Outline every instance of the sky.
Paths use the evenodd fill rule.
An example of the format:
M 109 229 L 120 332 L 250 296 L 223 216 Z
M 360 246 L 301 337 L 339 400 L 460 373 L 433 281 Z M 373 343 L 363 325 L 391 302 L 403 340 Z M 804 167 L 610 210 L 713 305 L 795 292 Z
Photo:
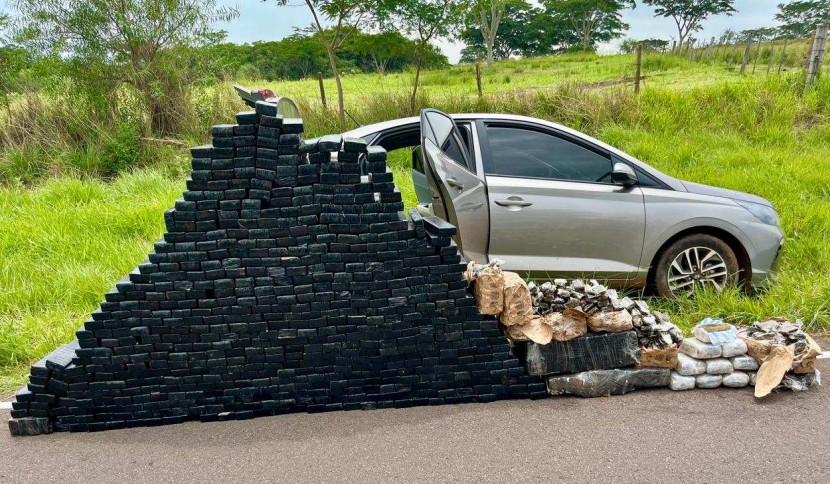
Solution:
M 218 25 L 228 32 L 228 40 L 237 43 L 248 43 L 259 40 L 263 41 L 278 40 L 292 33 L 294 27 L 305 27 L 311 24 L 312 18 L 304 2 L 300 0 L 288 0 L 289 6 L 278 6 L 277 1 L 247 0 L 218 0 L 223 5 L 234 6 L 239 10 L 240 16 L 229 23 Z M 781 0 L 735 0 L 735 6 L 738 12 L 732 16 L 721 15 L 707 19 L 704 24 L 704 30 L 696 36 L 707 39 L 719 35 L 728 28 L 738 31 L 753 28 L 773 25 L 773 17 Z M 658 38 L 669 39 L 676 36 L 676 28 L 671 18 L 655 18 L 652 8 L 638 3 L 636 9 L 624 11 L 624 21 L 629 24 L 630 28 L 626 35 L 633 38 Z M 458 62 L 463 45 L 451 41 L 443 40 L 436 43 L 452 63 Z M 600 52 L 606 53 L 615 51 L 619 41 L 600 46 Z M 8 10 L 6 0 L 0 0 L 0 12 Z

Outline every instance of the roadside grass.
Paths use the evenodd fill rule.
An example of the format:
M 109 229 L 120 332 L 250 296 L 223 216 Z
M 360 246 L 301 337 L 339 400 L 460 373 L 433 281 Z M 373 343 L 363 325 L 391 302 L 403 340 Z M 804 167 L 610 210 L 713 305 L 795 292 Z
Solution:
M 132 174 L 126 174 L 111 183 L 70 178 L 49 180 L 34 189 L 14 187 L 0 189 L 0 334 L 0 392 L 23 382 L 28 364 L 74 338 L 74 333 L 96 308 L 106 291 L 144 259 L 163 230 L 163 214 L 181 194 L 183 183 L 150 169 Z
M 450 112 L 506 112 L 548 119 L 583 131 L 613 145 L 674 176 L 688 180 L 756 193 L 770 199 L 779 211 L 787 237 L 778 279 L 768 290 L 753 298 L 732 290 L 718 295 L 704 293 L 692 300 L 650 301 L 686 329 L 704 316 L 723 317 L 740 324 L 774 315 L 803 319 L 813 332 L 830 328 L 830 174 L 830 82 L 804 93 L 801 74 L 739 76 L 722 63 L 709 70 L 681 59 L 662 60 L 660 75 L 652 73 L 641 96 L 634 96 L 629 86 L 594 88 L 585 84 L 625 76 L 632 56 L 563 56 L 496 63 L 499 82 L 485 83 L 485 96 L 478 99 L 468 66 L 435 73 L 419 98 L 415 110 L 410 110 L 404 73 L 398 90 L 376 80 L 377 76 L 347 76 L 348 107 L 363 124 L 415 114 L 425 105 Z M 43 120 L 33 115 L 13 139 L 7 131 L 5 144 L 0 143 L 0 392 L 22 385 L 29 363 L 69 340 L 112 285 L 144 259 L 163 230 L 162 214 L 180 195 L 188 164 L 187 150 L 171 142 L 141 141 L 142 159 L 135 169 L 94 168 L 106 160 L 117 165 L 134 154 L 133 142 L 121 126 L 97 125 L 88 133 L 71 123 L 52 125 L 77 110 L 62 99 L 53 99 Z M 195 95 L 196 122 L 179 141 L 189 145 L 207 141 L 209 125 L 230 121 L 236 111 L 245 109 L 225 83 Z M 300 103 L 308 137 L 338 130 L 334 110 L 321 107 L 315 81 L 297 81 L 299 96 L 287 88 L 296 84 L 276 83 Z M 416 203 L 410 175 L 411 155 L 405 149 L 390 154 L 389 164 L 408 208 Z

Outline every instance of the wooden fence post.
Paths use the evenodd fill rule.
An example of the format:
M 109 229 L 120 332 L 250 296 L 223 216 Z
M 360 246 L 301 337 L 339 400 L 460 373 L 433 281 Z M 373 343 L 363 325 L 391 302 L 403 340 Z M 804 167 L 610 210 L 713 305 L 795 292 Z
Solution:
M 713 48 L 715 44 L 715 37 L 712 37 L 706 51 L 706 62 L 710 64 L 712 57 Z
M 639 94 L 640 92 L 641 77 L 642 55 L 642 43 L 637 44 L 636 59 L 636 63 L 635 86 L 635 94 Z
M 325 90 L 323 80 L 323 73 L 319 71 L 318 76 L 318 80 L 320 93 L 322 104 L 324 108 L 327 108 L 327 104 Z
M 476 79 L 478 96 L 481 97 L 483 96 L 482 89 L 482 83 L 480 65 L 481 64 L 477 63 L 475 65 L 475 75 Z
M 758 39 L 757 45 L 756 52 L 753 64 L 752 74 L 754 75 L 757 67 L 758 60 L 760 55 L 761 43 L 762 42 L 760 38 Z
M 745 50 L 742 64 L 740 69 L 740 73 L 742 76 L 745 72 L 746 67 L 749 61 L 750 54 L 751 48 L 751 41 L 748 41 Z
M 786 50 L 788 45 L 789 39 L 785 39 L 785 42 L 782 50 L 777 73 L 779 75 L 781 74 L 782 66 L 786 59 Z
M 812 85 L 820 74 L 824 58 L 826 47 L 826 43 L 828 35 L 828 30 L 830 30 L 830 24 L 824 24 L 817 28 L 810 56 L 810 61 L 807 79 L 807 84 L 808 86 Z

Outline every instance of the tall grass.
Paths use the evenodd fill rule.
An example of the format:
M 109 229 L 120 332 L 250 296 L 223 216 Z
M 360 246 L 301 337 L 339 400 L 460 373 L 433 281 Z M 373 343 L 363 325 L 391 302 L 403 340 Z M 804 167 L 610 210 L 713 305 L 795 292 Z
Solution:
M 7 187 L 0 189 L 0 327 L 0 390 L 21 377 L 20 366 L 40 357 L 73 338 L 74 333 L 102 299 L 102 295 L 144 258 L 163 230 L 163 213 L 181 193 L 184 184 L 153 170 L 125 175 L 110 183 L 69 178 L 49 180 L 36 188 Z

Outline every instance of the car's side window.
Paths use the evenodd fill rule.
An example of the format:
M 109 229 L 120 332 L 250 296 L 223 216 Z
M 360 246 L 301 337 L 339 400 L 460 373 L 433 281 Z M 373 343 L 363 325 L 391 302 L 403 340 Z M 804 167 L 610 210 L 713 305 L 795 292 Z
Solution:
M 610 176 L 612 165 L 610 157 L 558 136 L 544 131 L 509 125 L 488 124 L 486 130 L 491 156 L 485 162 L 485 174 L 492 175 L 588 182 L 611 183 Z

